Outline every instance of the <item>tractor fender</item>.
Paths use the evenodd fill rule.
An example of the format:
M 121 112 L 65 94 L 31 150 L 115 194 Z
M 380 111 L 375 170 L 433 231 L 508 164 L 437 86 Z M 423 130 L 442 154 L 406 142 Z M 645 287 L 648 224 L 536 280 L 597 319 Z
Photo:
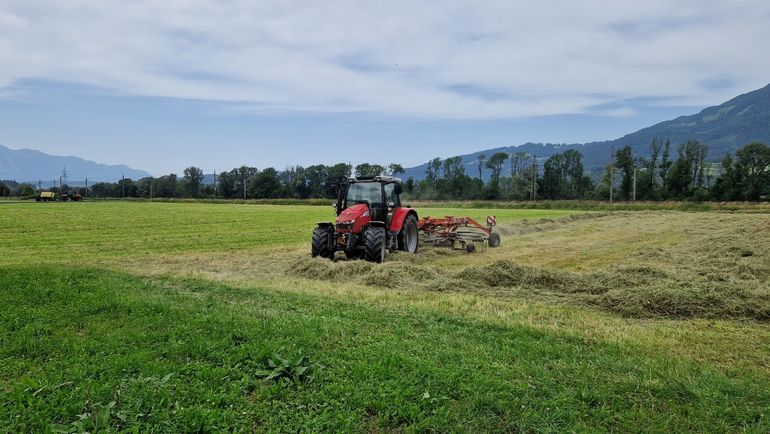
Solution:
M 401 207 L 396 209 L 393 213 L 391 220 L 390 231 L 393 232 L 399 232 L 402 228 L 407 216 L 412 215 L 418 220 L 418 216 L 415 210 L 411 208 Z
M 334 224 L 330 222 L 318 222 L 317 225 L 319 227 L 334 227 Z

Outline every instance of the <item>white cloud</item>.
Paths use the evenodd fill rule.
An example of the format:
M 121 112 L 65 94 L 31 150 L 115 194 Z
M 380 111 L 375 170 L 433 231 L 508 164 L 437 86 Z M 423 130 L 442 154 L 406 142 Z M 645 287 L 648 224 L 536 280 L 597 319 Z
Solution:
M 585 112 L 621 116 L 632 113 L 633 107 L 617 107 L 617 102 L 649 97 L 673 105 L 701 105 L 719 102 L 735 94 L 765 85 L 770 77 L 770 58 L 765 54 L 770 36 L 770 3 L 763 1 L 562 1 L 412 2 L 393 0 L 386 2 L 328 1 L 324 2 L 184 0 L 140 1 L 61 0 L 55 1 L 16 0 L 0 4 L 0 90 L 23 78 L 66 81 L 103 87 L 124 94 L 236 102 L 253 110 L 303 112 L 368 112 L 389 116 L 471 119 L 506 118 Z M 614 102 L 612 111 L 601 108 Z

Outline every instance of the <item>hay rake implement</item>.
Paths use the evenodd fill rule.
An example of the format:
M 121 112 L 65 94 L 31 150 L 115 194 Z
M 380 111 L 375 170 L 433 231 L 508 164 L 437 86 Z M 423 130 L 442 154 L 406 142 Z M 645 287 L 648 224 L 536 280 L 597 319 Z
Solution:
M 496 224 L 496 216 L 487 216 L 487 226 L 482 225 L 472 218 L 465 217 L 446 216 L 442 218 L 426 217 L 419 220 L 417 226 L 421 233 L 423 242 L 436 245 L 449 246 L 455 249 L 462 249 L 469 253 L 475 252 L 477 244 L 490 246 L 494 248 L 500 246 L 500 237 L 498 233 L 491 231 Z

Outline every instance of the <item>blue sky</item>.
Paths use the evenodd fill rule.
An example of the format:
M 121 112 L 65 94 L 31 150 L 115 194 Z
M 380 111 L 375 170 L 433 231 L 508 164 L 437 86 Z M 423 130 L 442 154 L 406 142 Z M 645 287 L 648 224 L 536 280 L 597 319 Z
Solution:
M 412 2 L 272 2 L 190 0 L 179 2 L 8 1 L 0 3 L 0 144 L 13 148 L 31 148 L 58 155 L 75 155 L 105 163 L 123 163 L 158 175 L 196 164 L 208 172 L 248 164 L 259 168 L 344 161 L 417 164 L 436 156 L 447 157 L 481 149 L 527 142 L 582 142 L 615 138 L 668 118 L 691 113 L 769 83 L 770 65 L 765 42 L 770 40 L 770 3 L 762 1 L 651 1 L 640 4 L 612 1 L 576 1 L 550 2 L 518 1 L 444 2 L 416 8 Z

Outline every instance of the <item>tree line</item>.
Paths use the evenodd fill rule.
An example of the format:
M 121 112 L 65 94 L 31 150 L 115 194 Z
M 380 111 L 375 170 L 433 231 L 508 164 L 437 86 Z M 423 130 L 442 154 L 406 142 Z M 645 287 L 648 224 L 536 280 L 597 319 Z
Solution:
M 428 163 L 424 179 L 417 181 L 411 177 L 404 182 L 404 192 L 413 199 L 466 200 L 558 200 L 581 199 L 606 200 L 686 200 L 753 201 L 770 199 L 770 146 L 756 142 L 744 146 L 733 155 L 727 154 L 720 163 L 708 162 L 708 145 L 692 140 L 673 146 L 670 141 L 655 139 L 650 142 L 648 156 L 635 157 L 629 145 L 614 151 L 611 159 L 601 173 L 589 173 L 583 166 L 581 153 L 574 149 L 552 155 L 540 164 L 535 157 L 521 152 L 509 154 L 500 151 L 488 157 L 480 153 L 470 175 L 461 157 L 435 158 Z M 292 166 L 280 171 L 270 167 L 260 170 L 254 167 L 244 166 L 216 174 L 214 182 L 206 183 L 203 171 L 196 167 L 187 167 L 181 177 L 173 174 L 136 180 L 123 179 L 115 183 L 97 183 L 88 188 L 70 189 L 65 185 L 62 190 L 77 192 L 84 196 L 106 198 L 218 198 L 228 199 L 317 198 L 332 197 L 327 185 L 342 182 L 350 176 L 402 175 L 405 171 L 402 166 L 394 163 L 386 166 L 364 163 L 354 166 L 346 162 L 332 165 Z M 28 196 L 36 194 L 32 185 L 5 182 L 0 184 L 0 196 Z M 504 166 L 509 169 L 510 176 L 502 176 Z
M 331 184 L 344 182 L 350 176 L 400 175 L 404 173 L 403 166 L 394 163 L 387 166 L 365 163 L 354 166 L 347 163 L 339 163 L 333 165 L 291 166 L 280 172 L 272 167 L 259 170 L 255 167 L 243 166 L 214 175 L 214 179 L 207 182 L 203 170 L 194 166 L 184 169 L 182 176 L 171 174 L 158 177 L 148 177 L 137 180 L 125 178 L 113 183 L 107 182 L 95 183 L 88 188 L 63 186 L 50 188 L 49 191 L 78 193 L 83 197 L 106 198 L 221 198 L 226 199 L 321 198 L 334 196 L 327 187 Z M 0 184 L 0 194 L 7 188 L 10 194 L 18 196 L 33 196 L 37 193 L 33 185 L 13 183 L 12 189 Z
M 655 139 L 650 142 L 648 156 L 634 157 L 631 145 L 612 151 L 612 158 L 600 174 L 589 173 L 583 166 L 581 152 L 574 149 L 552 155 L 540 165 L 535 157 L 524 153 L 496 153 L 488 157 L 480 153 L 474 168 L 478 173 L 478 177 L 467 174 L 459 156 L 443 160 L 436 158 L 428 163 L 425 179 L 418 182 L 409 179 L 404 188 L 417 199 L 464 200 L 488 199 L 521 200 L 545 199 L 550 200 L 586 199 L 591 200 L 686 200 L 753 201 L 770 199 L 770 147 L 762 143 L 751 143 L 738 150 L 734 156 L 729 154 L 719 163 L 707 162 L 708 146 L 692 139 L 675 147 L 669 141 Z M 510 164 L 510 176 L 500 176 L 505 164 Z M 488 182 L 482 182 L 485 172 L 488 176 Z

